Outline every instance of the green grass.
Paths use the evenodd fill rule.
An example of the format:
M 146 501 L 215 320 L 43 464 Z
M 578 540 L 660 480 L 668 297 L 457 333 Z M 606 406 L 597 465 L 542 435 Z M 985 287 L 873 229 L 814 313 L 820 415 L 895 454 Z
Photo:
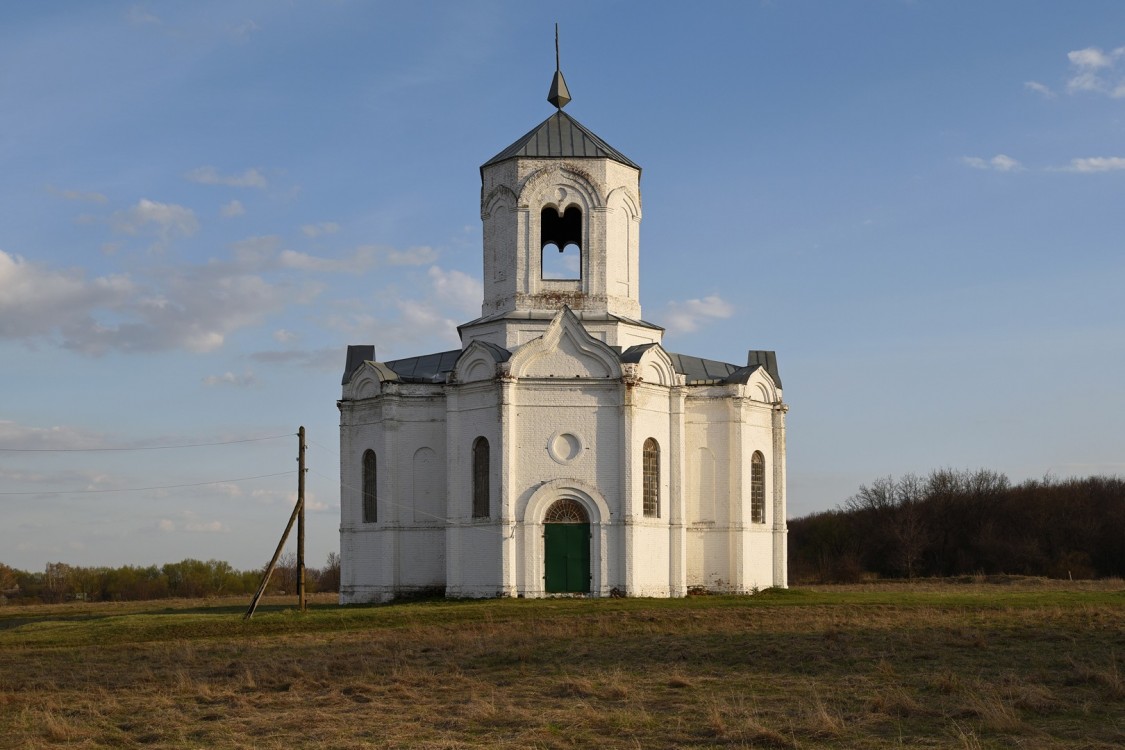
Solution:
M 89 604 L 0 608 L 0 747 L 149 747 L 654 748 L 826 747 L 1105 748 L 1125 746 L 1125 590 L 1120 581 L 1098 584 L 1022 581 L 1012 585 L 916 583 L 767 591 L 751 597 L 694 597 L 683 599 L 424 601 L 389 606 L 339 607 L 320 599 L 303 615 L 288 602 L 269 600 L 251 622 L 243 622 L 244 601 Z

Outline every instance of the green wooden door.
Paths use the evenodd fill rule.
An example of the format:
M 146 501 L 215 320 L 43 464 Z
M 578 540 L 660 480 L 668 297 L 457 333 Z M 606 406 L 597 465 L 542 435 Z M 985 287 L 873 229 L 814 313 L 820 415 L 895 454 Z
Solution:
M 590 589 L 590 524 L 549 523 L 545 525 L 544 539 L 545 543 L 545 588 L 548 593 L 588 593 Z

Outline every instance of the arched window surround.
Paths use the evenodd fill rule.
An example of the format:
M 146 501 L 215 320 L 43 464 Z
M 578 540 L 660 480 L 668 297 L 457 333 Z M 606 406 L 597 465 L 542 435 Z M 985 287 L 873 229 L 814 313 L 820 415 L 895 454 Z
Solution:
M 374 451 L 369 449 L 363 454 L 362 465 L 362 519 L 364 523 L 377 523 L 377 459 Z
M 643 445 L 642 454 L 643 515 L 647 517 L 660 517 L 660 446 L 654 438 L 647 438 Z

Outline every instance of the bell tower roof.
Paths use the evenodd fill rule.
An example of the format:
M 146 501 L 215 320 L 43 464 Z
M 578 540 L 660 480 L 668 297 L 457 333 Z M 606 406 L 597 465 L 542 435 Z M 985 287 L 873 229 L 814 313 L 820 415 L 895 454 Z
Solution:
M 512 158 L 595 158 L 608 159 L 641 170 L 639 166 L 569 115 L 559 109 L 545 120 L 519 139 L 483 164 L 481 169 Z
M 482 165 L 481 171 L 494 164 L 513 158 L 574 158 L 607 159 L 635 168 L 639 172 L 641 168 L 576 120 L 561 111 L 572 99 L 561 70 L 559 56 L 558 24 L 555 25 L 556 68 L 547 99 L 558 110 L 522 137 Z

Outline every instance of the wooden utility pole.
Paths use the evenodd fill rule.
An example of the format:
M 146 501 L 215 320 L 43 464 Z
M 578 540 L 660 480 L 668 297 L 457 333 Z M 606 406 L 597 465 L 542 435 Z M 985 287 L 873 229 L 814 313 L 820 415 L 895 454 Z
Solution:
M 248 620 L 252 617 L 266 589 L 270 578 L 282 553 L 285 544 L 295 522 L 300 520 L 298 535 L 298 590 L 301 610 L 304 611 L 304 570 L 303 566 L 304 548 L 303 542 L 304 520 L 305 432 L 305 428 L 301 426 L 298 433 L 299 441 L 298 470 L 298 497 L 286 527 L 256 592 L 243 619 Z
M 298 467 L 298 490 L 297 505 L 298 509 L 297 556 L 297 589 L 299 610 L 303 613 L 306 609 L 305 569 L 305 476 L 306 470 L 305 465 L 306 459 L 305 428 L 301 426 L 298 432 L 299 442 Z

